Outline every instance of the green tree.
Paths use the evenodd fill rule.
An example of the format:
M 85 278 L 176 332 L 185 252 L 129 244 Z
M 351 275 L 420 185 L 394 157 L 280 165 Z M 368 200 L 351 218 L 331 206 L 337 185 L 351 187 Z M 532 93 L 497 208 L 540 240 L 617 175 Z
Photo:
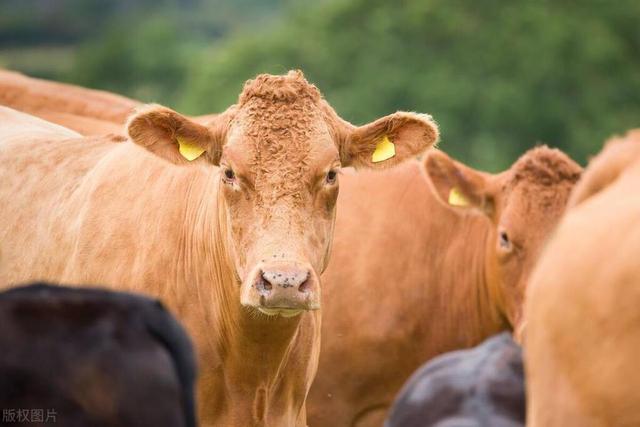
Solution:
M 154 16 L 135 26 L 119 21 L 111 27 L 107 33 L 97 40 L 92 40 L 84 44 L 77 55 L 75 67 L 68 80 L 85 86 L 99 88 L 125 94 L 138 99 L 168 103 L 173 102 L 184 79 L 189 60 L 195 53 L 177 22 L 163 14 Z
M 0 65 L 25 72 L 32 76 L 64 81 L 117 92 L 144 100 L 172 104 L 180 95 L 191 63 L 197 62 L 197 53 L 207 45 L 241 28 L 246 32 L 262 26 L 279 17 L 283 0 L 5 0 L 0 0 Z
M 607 136 L 640 125 L 640 28 L 635 20 L 640 14 L 640 2 L 629 0 L 610 2 L 599 0 L 568 1 L 454 0 L 409 0 L 394 2 L 379 0 L 352 0 L 321 3 L 313 7 L 291 7 L 281 23 L 257 34 L 237 34 L 202 55 L 201 59 L 192 63 L 181 106 L 194 114 L 220 110 L 233 103 L 245 80 L 260 72 L 281 73 L 291 68 L 300 68 L 342 115 L 350 121 L 361 123 L 399 109 L 430 112 L 442 127 L 442 149 L 475 166 L 495 170 L 506 167 L 528 148 L 540 142 L 563 148 L 581 162 L 597 151 Z

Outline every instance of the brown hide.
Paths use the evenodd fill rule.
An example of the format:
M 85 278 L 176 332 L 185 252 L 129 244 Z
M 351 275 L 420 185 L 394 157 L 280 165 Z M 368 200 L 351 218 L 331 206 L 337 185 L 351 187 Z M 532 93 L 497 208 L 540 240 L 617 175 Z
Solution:
M 84 136 L 115 134 L 122 134 L 128 115 L 143 104 L 139 101 L 109 92 L 85 88 L 80 86 L 33 78 L 14 71 L 0 69 L 0 104 L 32 115 L 75 131 Z M 205 124 L 213 120 L 218 114 L 208 114 L 194 117 L 194 121 Z
M 121 133 L 127 117 L 140 103 L 122 96 L 103 91 L 88 89 L 72 85 L 33 78 L 14 72 L 0 69 L 0 104 L 44 119 L 69 128 L 83 135 L 99 135 L 109 133 Z
M 324 270 L 330 250 L 341 166 L 390 167 L 425 150 L 438 139 L 437 128 L 427 115 L 397 112 L 364 126 L 355 126 L 339 118 L 314 87 L 297 71 L 283 76 L 261 75 L 246 84 L 237 104 L 202 124 L 161 106 L 140 107 L 127 123 L 128 140 L 114 136 L 78 137 L 73 132 L 8 109 L 0 109 L 0 162 L 5 166 L 0 171 L 0 212 L 5 220 L 0 223 L 0 284 L 4 287 L 20 282 L 39 279 L 68 283 L 99 283 L 114 289 L 142 292 L 162 299 L 192 335 L 198 351 L 201 373 L 198 390 L 201 425 L 248 426 L 306 426 L 305 400 L 317 366 L 320 336 L 320 273 Z M 394 142 L 397 155 L 380 163 L 371 163 L 372 152 L 385 136 Z M 191 162 L 178 153 L 180 143 L 203 153 Z
M 388 408 L 403 383 L 418 366 L 439 354 L 476 345 L 492 334 L 517 327 L 524 288 L 531 268 L 546 237 L 563 212 L 570 190 L 580 174 L 580 167 L 558 150 L 539 147 L 524 154 L 509 170 L 497 175 L 481 173 L 449 159 L 441 152 L 431 151 L 422 163 L 412 162 L 384 173 L 345 174 L 342 181 L 332 260 L 323 277 L 323 341 L 318 374 L 311 390 L 308 405 L 310 425 L 319 427 L 340 426 L 381 426 Z M 469 207 L 447 206 L 446 190 L 453 185 L 463 186 Z M 504 247 L 503 236 L 508 236 L 508 246 Z
M 527 326 L 524 345 L 527 379 L 528 426 L 537 427 L 573 426 L 586 427 L 625 426 L 640 426 L 640 372 L 637 367 L 640 348 L 640 214 L 640 132 L 634 131 L 621 138 L 613 139 L 589 165 L 572 195 L 572 205 L 558 227 L 533 274 L 526 304 Z

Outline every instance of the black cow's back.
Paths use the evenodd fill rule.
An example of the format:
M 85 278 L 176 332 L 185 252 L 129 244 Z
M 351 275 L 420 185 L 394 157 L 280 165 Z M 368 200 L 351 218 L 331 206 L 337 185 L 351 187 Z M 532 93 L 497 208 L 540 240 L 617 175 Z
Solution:
M 514 342 L 508 333 L 503 333 L 487 340 L 475 348 L 448 353 L 432 360 L 415 372 L 405 385 L 395 401 L 385 427 L 519 427 L 525 424 L 525 384 L 521 348 Z
M 137 295 L 100 290 L 36 284 L 0 293 L 0 407 L 3 411 L 3 425 L 28 425 L 32 426 L 52 424 L 68 426 L 195 426 L 194 395 L 195 366 L 190 340 L 180 326 L 158 301 Z

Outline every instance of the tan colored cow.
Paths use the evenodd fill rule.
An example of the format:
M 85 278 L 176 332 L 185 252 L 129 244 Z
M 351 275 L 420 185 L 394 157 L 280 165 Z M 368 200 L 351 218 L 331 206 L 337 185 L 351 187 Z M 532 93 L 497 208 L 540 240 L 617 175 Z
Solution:
M 341 426 L 381 426 L 387 410 L 403 383 L 418 366 L 435 356 L 448 351 L 474 346 L 496 332 L 516 328 L 521 318 L 522 295 L 531 269 L 547 236 L 562 214 L 571 189 L 580 175 L 581 168 L 560 151 L 539 146 L 527 152 L 507 171 L 494 175 L 477 171 L 452 160 L 441 152 L 432 150 L 423 163 L 413 162 L 383 173 L 363 173 L 343 176 L 331 264 L 323 276 L 323 341 L 318 374 L 312 387 L 308 404 L 310 425 L 318 427 Z
M 28 117 L 8 109 L 0 110 L 0 242 L 0 283 L 4 286 L 35 279 L 74 283 L 101 283 L 109 287 L 143 292 L 161 298 L 184 323 L 196 343 L 200 360 L 199 412 L 202 425 L 231 426 L 306 426 L 305 398 L 316 370 L 320 338 L 320 273 L 325 269 L 331 245 L 340 168 L 348 165 L 377 168 L 390 167 L 425 150 L 437 140 L 439 131 L 428 115 L 398 112 L 358 128 L 342 120 L 298 71 L 283 76 L 262 75 L 246 83 L 237 103 L 204 126 L 161 106 L 141 108 L 128 122 L 126 142 L 114 137 L 78 138 L 66 131 L 29 134 Z M 32 118 L 34 128 L 47 128 L 38 119 Z
M 99 135 L 109 133 L 121 133 L 126 119 L 140 103 L 134 100 L 118 95 L 103 91 L 88 89 L 72 85 L 33 78 L 14 72 L 0 69 L 0 104 L 44 119 L 69 128 L 85 135 Z
M 143 104 L 139 101 L 108 92 L 86 88 L 79 86 L 34 78 L 12 71 L 0 69 L 0 104 L 35 116 L 45 120 L 68 128 L 86 136 L 113 134 L 123 134 L 125 122 L 130 113 Z M 193 117 L 194 121 L 206 125 L 216 114 L 209 114 Z
M 630 427 L 640 425 L 640 372 L 638 365 L 640 344 L 640 129 L 623 137 L 612 140 L 590 164 L 571 197 L 572 204 L 545 251 L 532 276 L 526 307 L 527 327 L 525 340 L 528 401 L 528 426 Z

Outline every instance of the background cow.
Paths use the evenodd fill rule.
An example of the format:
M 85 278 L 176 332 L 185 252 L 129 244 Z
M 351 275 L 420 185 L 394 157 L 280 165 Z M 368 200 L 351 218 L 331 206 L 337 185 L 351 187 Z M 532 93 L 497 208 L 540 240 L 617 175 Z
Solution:
M 83 88 L 78 86 L 33 78 L 18 73 L 0 69 L 0 104 L 44 119 L 71 129 L 83 135 L 100 135 L 108 133 L 121 133 L 126 119 L 140 103 L 129 98 L 108 92 Z
M 451 352 L 438 357 L 421 367 L 407 382 L 394 403 L 384 427 L 515 427 L 524 426 L 525 418 L 525 384 L 521 347 L 514 342 L 510 334 L 505 332 L 489 339 L 473 349 Z
M 48 121 L 65 127 L 86 136 L 111 134 L 122 134 L 128 116 L 137 108 L 144 105 L 139 101 L 109 92 L 90 89 L 79 86 L 30 77 L 16 72 L 0 69 L 0 104 L 13 109 L 30 114 Z M 205 124 L 215 118 L 215 114 L 208 114 L 192 118 L 198 123 Z
M 532 277 L 526 308 L 527 326 L 525 337 L 528 384 L 528 411 L 527 424 L 533 427 L 576 426 L 584 427 L 607 426 L 640 426 L 640 372 L 637 367 L 640 350 L 640 201 L 640 131 L 635 131 L 622 138 L 613 139 L 590 164 L 572 196 L 572 204 L 545 251 Z
M 404 381 L 422 363 L 442 353 L 475 345 L 497 332 L 516 329 L 520 322 L 523 293 L 532 267 L 546 238 L 562 214 L 571 190 L 582 169 L 560 151 L 540 146 L 527 152 L 507 171 L 494 175 L 478 171 L 452 160 L 440 151 L 431 151 L 421 163 L 412 162 L 394 170 L 376 174 L 345 175 L 342 183 L 332 261 L 325 274 L 323 344 L 318 374 L 311 391 L 309 402 L 310 426 L 348 425 L 380 426 L 387 410 Z
M 194 391 L 196 370 L 191 342 L 184 331 L 159 302 L 142 296 L 91 289 L 73 289 L 40 283 L 0 293 L 0 404 L 3 411 L 2 425 L 122 426 L 140 426 L 195 427 Z
M 180 319 L 196 341 L 202 374 L 199 381 L 200 418 L 204 424 L 250 426 L 306 426 L 305 398 L 316 370 L 320 335 L 320 274 L 327 266 L 332 238 L 340 166 L 386 168 L 424 151 L 438 139 L 438 130 L 428 115 L 398 112 L 359 127 L 340 119 L 315 88 L 297 71 L 283 76 L 262 75 L 247 83 L 236 104 L 203 125 L 162 106 L 141 107 L 127 124 L 128 141 L 115 137 L 71 138 L 67 136 L 29 137 L 25 125 L 17 135 L 11 121 L 25 121 L 24 115 L 4 108 L 0 122 L 0 162 L 8 166 L 0 170 L 0 211 L 5 219 L 0 225 L 0 284 L 6 286 L 35 278 L 72 283 L 95 282 L 114 288 L 143 292 L 161 299 Z

